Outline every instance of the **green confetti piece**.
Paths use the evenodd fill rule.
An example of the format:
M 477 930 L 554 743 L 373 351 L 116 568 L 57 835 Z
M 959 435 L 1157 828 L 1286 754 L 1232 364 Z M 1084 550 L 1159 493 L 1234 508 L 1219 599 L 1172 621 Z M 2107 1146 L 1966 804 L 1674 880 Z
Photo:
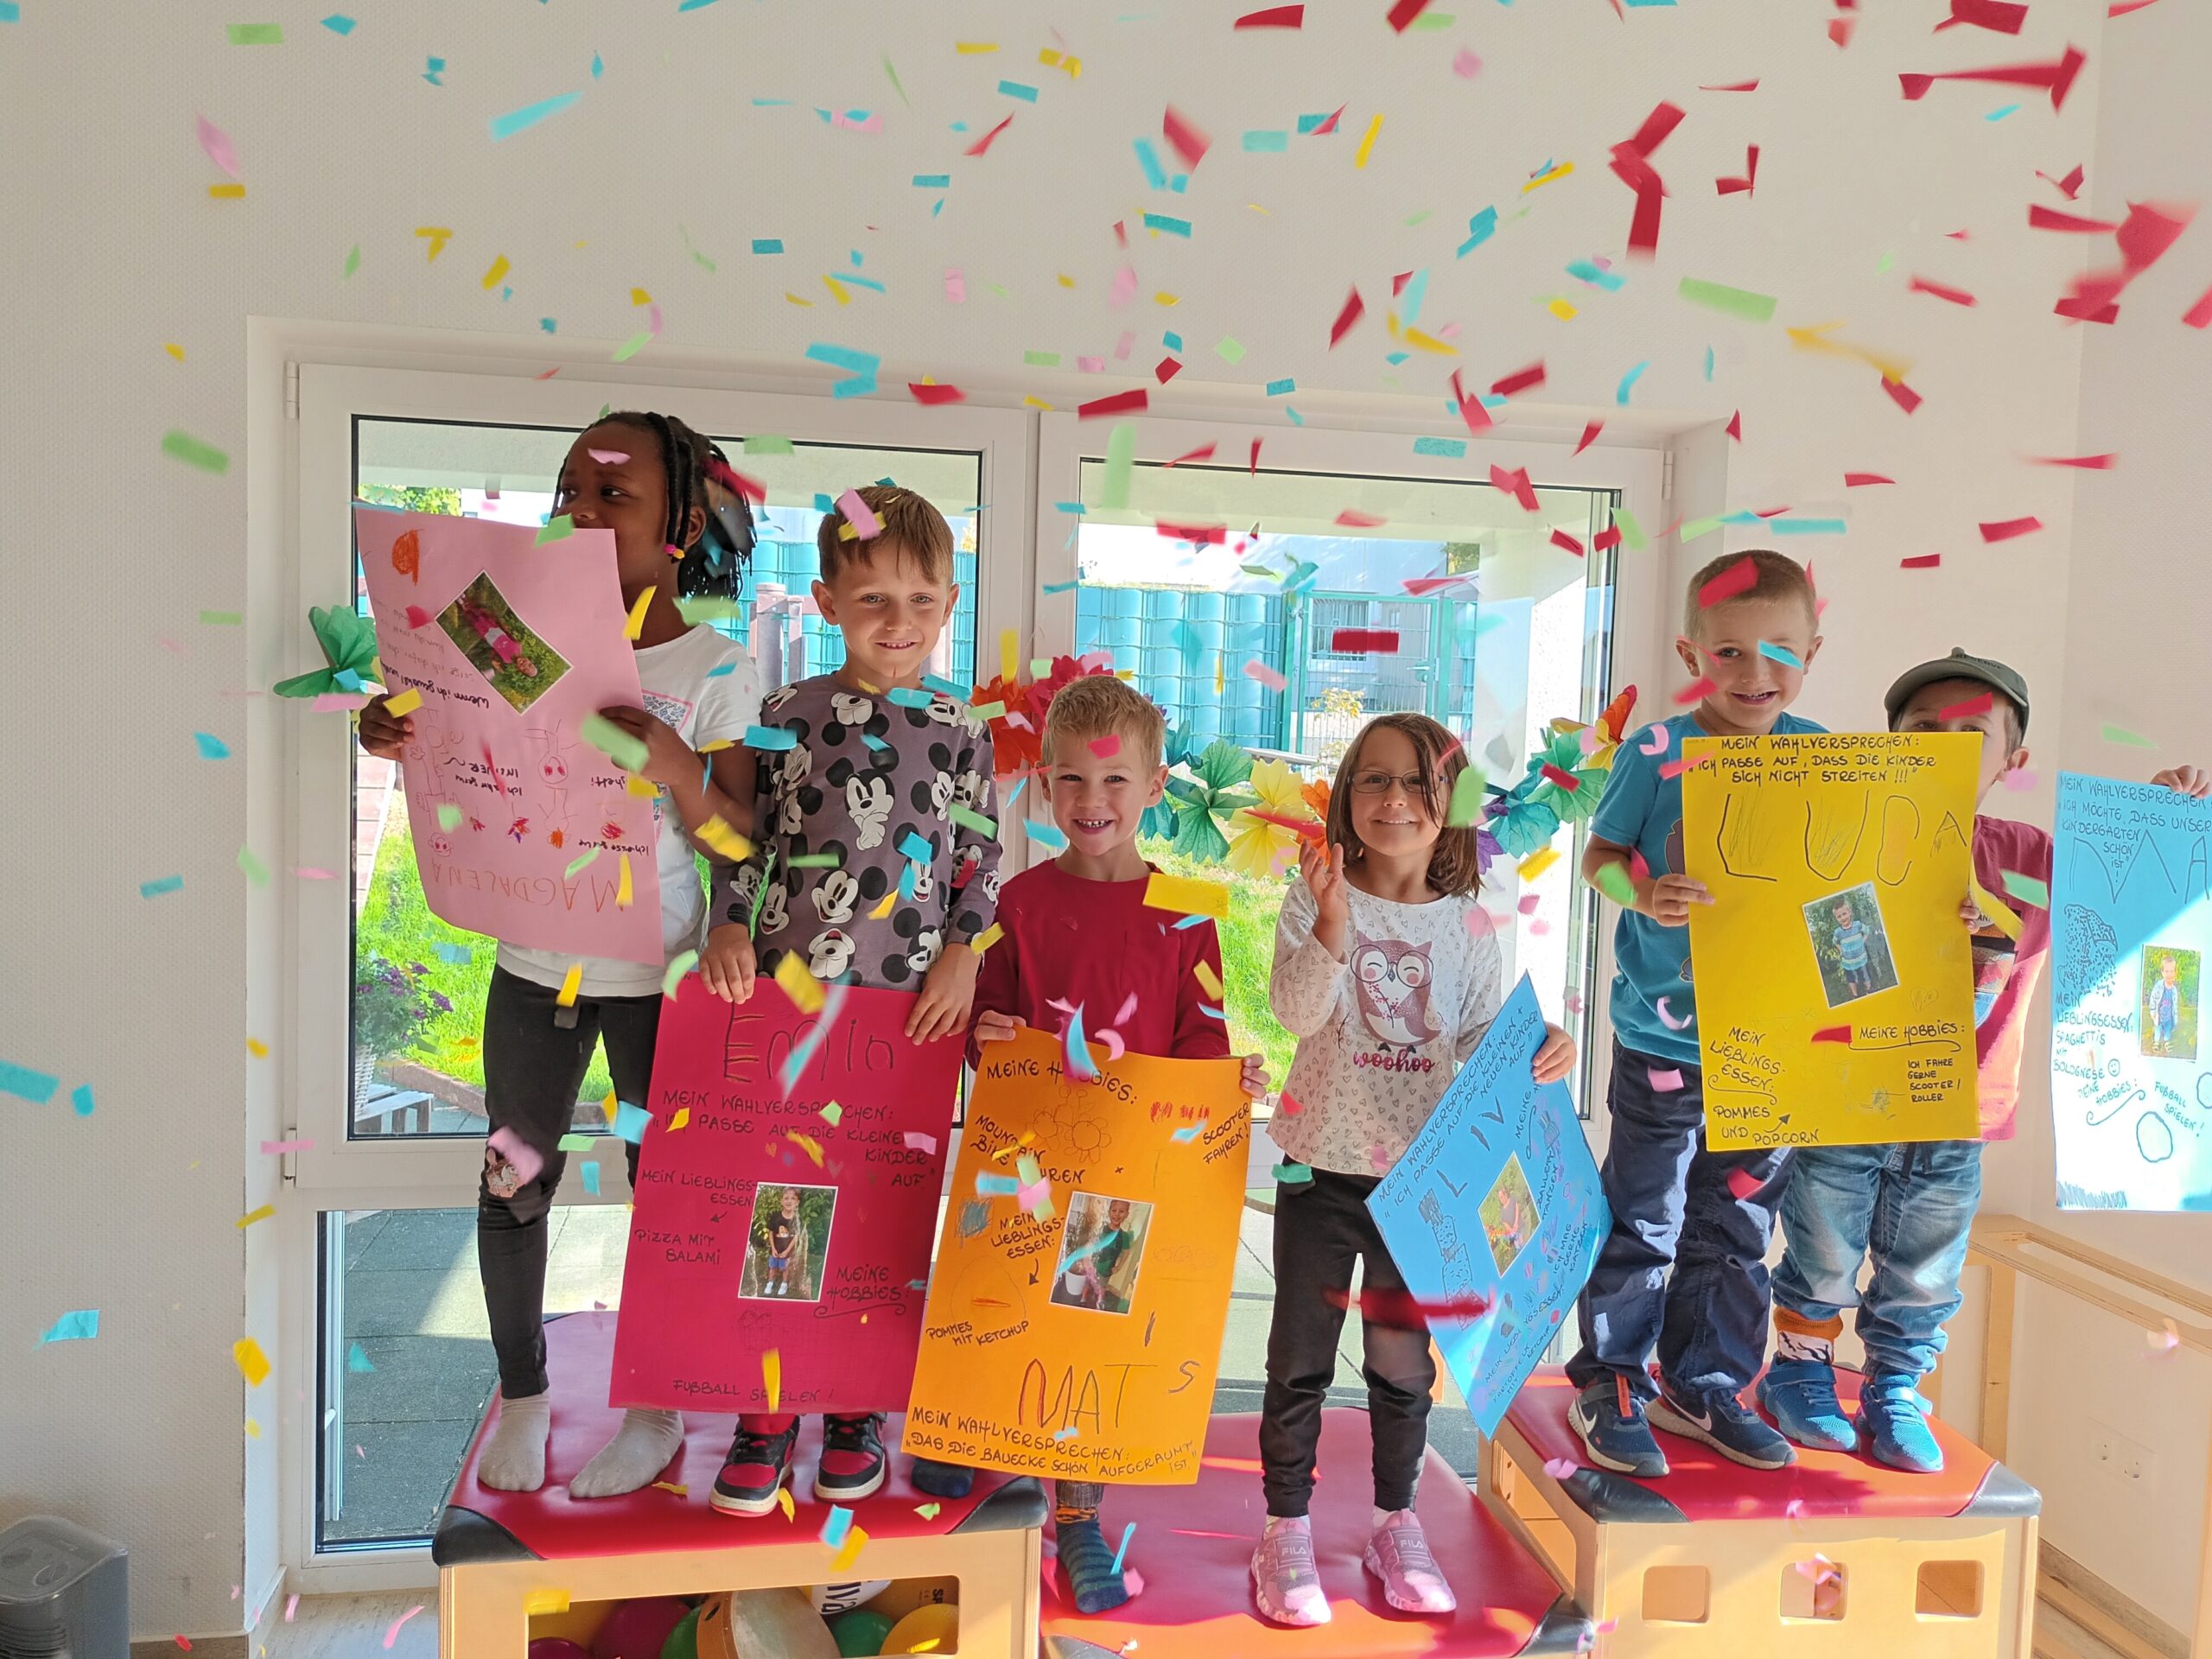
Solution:
M 651 330 L 641 330 L 625 341 L 613 353 L 610 360 L 615 363 L 626 362 L 631 359 L 652 340 L 652 336 Z
M 1724 519 L 1719 516 L 1707 516 L 1683 523 L 1678 533 L 1680 540 L 1684 544 L 1702 537 L 1720 527 Z
M 842 867 L 842 855 L 834 852 L 794 855 L 785 861 L 787 868 L 834 868 Z
M 949 805 L 949 815 L 954 823 L 987 836 L 995 837 L 999 832 L 996 821 L 976 811 L 957 801 Z
M 1457 828 L 1469 827 L 1479 823 L 1484 797 L 1484 779 L 1479 769 L 1471 765 L 1464 769 L 1454 780 L 1446 820 L 1447 826 Z
M 266 887 L 270 881 L 270 874 L 267 867 L 248 847 L 241 846 L 237 857 L 238 866 L 250 883 L 257 887 Z
M 2050 906 L 2050 893 L 2048 885 L 2037 879 L 2011 870 L 2000 870 L 2001 884 L 2007 894 L 2037 908 L 2048 910 Z
M 838 1103 L 831 1101 L 820 1109 L 819 1115 L 834 1127 L 840 1123 L 843 1109 Z
M 2103 723 L 2101 728 L 2101 736 L 2105 741 L 2125 746 L 2152 749 L 2158 746 L 2152 740 L 2111 723 Z
M 664 997 L 673 997 L 677 993 L 677 987 L 682 980 L 696 965 L 699 958 L 699 953 L 693 950 L 687 950 L 677 954 L 669 963 L 662 982 Z
M 232 46 L 280 45 L 283 43 L 283 32 L 282 23 L 266 22 L 263 23 L 234 23 L 227 26 L 228 41 Z
M 574 533 L 575 526 L 572 517 L 566 513 L 553 518 L 537 531 L 534 540 L 534 545 L 542 545 L 564 539 Z
M 556 1150 L 564 1153 L 591 1152 L 594 1148 L 594 1138 L 576 1132 L 562 1135 L 556 1144 Z
M 1685 276 L 1677 289 L 1681 296 L 1692 302 L 1754 323 L 1771 321 L 1777 302 L 1774 296 Z
M 1234 338 L 1226 336 L 1213 347 L 1216 354 L 1232 365 L 1241 362 L 1246 354 L 1246 347 Z
M 974 718 L 986 721 L 1004 716 L 1007 712 L 1006 706 L 1002 700 L 990 702 L 972 704 L 968 712 Z
M 1410 32 L 1443 31 L 1450 29 L 1455 21 L 1455 14 L 1427 12 L 1416 16 L 1408 27 Z
M 226 452 L 179 429 L 170 429 L 162 438 L 161 447 L 164 454 L 184 464 L 215 475 L 222 475 L 227 472 L 231 459 Z
M 1624 908 L 1633 908 L 1636 898 L 1634 885 L 1624 865 L 1618 862 L 1610 862 L 1602 866 L 1593 879 L 1593 886 Z
M 899 76 L 888 55 L 885 54 L 881 60 L 883 69 L 894 90 L 899 97 L 903 105 L 909 102 Z
M 1272 1174 L 1277 1182 L 1283 1185 L 1301 1185 L 1310 1183 L 1313 1178 L 1313 1173 L 1310 1167 L 1295 1162 L 1285 1161 L 1274 1166 Z
M 232 611 L 203 610 L 199 613 L 200 622 L 205 626 L 241 626 L 243 619 L 242 613 Z
M 461 808 L 452 803 L 442 803 L 436 807 L 436 819 L 442 830 L 450 832 L 458 827 L 465 816 Z
M 1616 509 L 1614 514 L 1614 525 L 1620 530 L 1624 545 L 1632 550 L 1642 550 L 1648 546 L 1648 540 L 1633 512 L 1624 507 Z
M 564 869 L 564 879 L 572 879 L 596 861 L 603 850 L 601 847 L 591 847 L 569 863 Z
M 1061 354 L 1056 352 L 1025 350 L 1023 359 L 1025 365 L 1031 366 L 1049 367 L 1058 367 L 1061 361 Z
M 1105 510 L 1122 510 L 1128 507 L 1137 436 L 1135 423 L 1125 421 L 1116 423 L 1109 434 L 1099 505 Z
M 743 442 L 743 452 L 749 455 L 758 454 L 769 455 L 794 454 L 793 442 L 786 436 L 762 434 L 746 436 Z
M 352 247 L 344 263 L 340 279 L 348 278 L 357 271 L 361 263 L 360 246 L 357 244 Z
M 637 772 L 645 763 L 649 753 L 645 741 L 631 735 L 597 713 L 585 716 L 579 725 L 580 734 L 589 743 L 607 754 L 626 772 Z
M 730 598 L 711 595 L 680 596 L 674 601 L 679 613 L 688 623 L 696 624 L 735 619 L 745 613 L 740 602 Z

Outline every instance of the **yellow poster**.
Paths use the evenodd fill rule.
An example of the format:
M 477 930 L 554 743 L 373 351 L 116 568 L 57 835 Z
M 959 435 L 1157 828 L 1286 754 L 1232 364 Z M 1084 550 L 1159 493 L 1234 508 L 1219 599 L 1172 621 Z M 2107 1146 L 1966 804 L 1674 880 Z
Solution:
M 1033 1031 L 986 1047 L 972 1095 L 929 1292 L 903 1447 L 916 1456 L 1050 1477 L 1128 1484 L 1186 1484 L 1196 1480 L 1214 1389 L 1238 1237 L 1250 1116 L 1236 1060 L 1183 1061 L 1133 1055 L 1111 1062 L 1094 1046 L 1095 1083 L 1067 1078 L 1059 1043 Z
M 1689 928 L 1708 1145 L 1714 1148 L 1974 1139 L 1978 1133 L 1974 982 L 1969 931 L 1959 911 L 1971 887 L 1978 736 L 1880 733 L 1688 739 L 1683 745 L 1683 870 L 1711 890 L 1713 904 L 1691 906 Z

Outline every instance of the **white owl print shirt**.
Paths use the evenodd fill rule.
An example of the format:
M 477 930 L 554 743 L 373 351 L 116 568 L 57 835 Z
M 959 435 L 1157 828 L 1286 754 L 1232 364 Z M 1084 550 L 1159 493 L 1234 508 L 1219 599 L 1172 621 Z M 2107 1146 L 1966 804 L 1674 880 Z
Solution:
M 1411 905 L 1386 901 L 1351 888 L 1346 958 L 1340 962 L 1312 936 L 1317 911 L 1310 888 L 1294 878 L 1281 907 L 1270 985 L 1270 1004 L 1276 1017 L 1299 1040 L 1284 1090 L 1299 1109 L 1276 1113 L 1269 1134 L 1289 1157 L 1312 1167 L 1370 1177 L 1387 1173 L 1423 1127 L 1456 1071 L 1497 1016 L 1502 996 L 1503 958 L 1493 929 L 1472 894 Z
M 954 817 L 993 817 L 992 747 L 988 729 L 953 700 L 933 693 L 904 702 L 850 689 L 825 675 L 779 688 L 761 705 L 761 724 L 791 734 L 793 747 L 760 753 L 755 857 L 740 866 L 727 899 L 726 919 L 742 923 L 753 916 L 759 970 L 770 974 L 786 952 L 798 952 L 819 981 L 913 990 L 948 943 L 969 943 L 988 927 L 996 912 L 998 839 Z M 826 861 L 792 866 L 793 855 Z

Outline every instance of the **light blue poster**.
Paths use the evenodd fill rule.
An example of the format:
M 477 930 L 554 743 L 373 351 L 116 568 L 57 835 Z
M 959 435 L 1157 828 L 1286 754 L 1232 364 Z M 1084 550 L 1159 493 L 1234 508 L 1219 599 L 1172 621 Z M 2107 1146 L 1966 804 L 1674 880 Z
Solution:
M 2052 902 L 2052 1089 L 2058 1202 L 2062 1208 L 2212 1211 L 2212 1033 L 2203 1020 L 2204 971 L 2212 950 L 2212 890 L 2208 890 L 2212 805 L 2163 787 L 2063 772 L 2059 779 Z
M 1481 1432 L 1491 1435 L 1554 1335 L 1588 1276 L 1611 1218 L 1566 1084 L 1535 1085 L 1530 1067 L 1545 1036 L 1545 1023 L 1529 979 L 1524 976 L 1407 1153 L 1370 1196 L 1368 1205 L 1413 1298 L 1427 1311 L 1432 1334 Z M 1461 1313 L 1449 1303 L 1482 1310 Z

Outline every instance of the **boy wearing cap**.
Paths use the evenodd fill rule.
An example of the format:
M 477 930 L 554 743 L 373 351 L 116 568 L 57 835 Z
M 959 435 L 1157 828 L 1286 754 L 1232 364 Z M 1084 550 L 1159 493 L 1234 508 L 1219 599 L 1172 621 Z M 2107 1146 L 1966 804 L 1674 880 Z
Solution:
M 1933 1367 L 1945 1344 L 1944 1326 L 1961 1305 L 1959 1280 L 1980 1196 L 1982 1141 L 2012 1138 L 2026 1013 L 2050 942 L 2049 909 L 2006 893 L 2005 874 L 2029 878 L 2047 895 L 2051 875 L 2052 837 L 2034 825 L 1977 814 L 1973 839 L 1974 878 L 1984 892 L 2005 897 L 2022 923 L 2017 942 L 1994 926 L 1968 896 L 1960 912 L 1973 931 L 1980 1137 L 1975 1141 L 1801 1147 L 1780 1210 L 1787 1250 L 1773 1280 L 1776 1351 L 1758 1395 L 1785 1436 L 1808 1449 L 1855 1450 L 1863 1434 L 1874 1458 L 1897 1470 L 1932 1473 L 1943 1465 L 1916 1385 Z M 2025 766 L 2030 698 L 2024 679 L 2009 666 L 1955 649 L 1948 657 L 1919 664 L 1897 680 L 1885 698 L 1891 731 L 1976 733 L 1982 738 L 1977 807 L 2004 775 Z M 1853 1306 L 1866 1363 L 1859 1414 L 1847 1419 L 1836 1395 L 1833 1351 L 1845 1308 Z M 2187 766 L 2162 771 L 2152 780 L 2199 798 L 2208 791 L 2206 773 Z M 1871 1245 L 1872 1274 L 1862 1298 L 1857 1280 Z

